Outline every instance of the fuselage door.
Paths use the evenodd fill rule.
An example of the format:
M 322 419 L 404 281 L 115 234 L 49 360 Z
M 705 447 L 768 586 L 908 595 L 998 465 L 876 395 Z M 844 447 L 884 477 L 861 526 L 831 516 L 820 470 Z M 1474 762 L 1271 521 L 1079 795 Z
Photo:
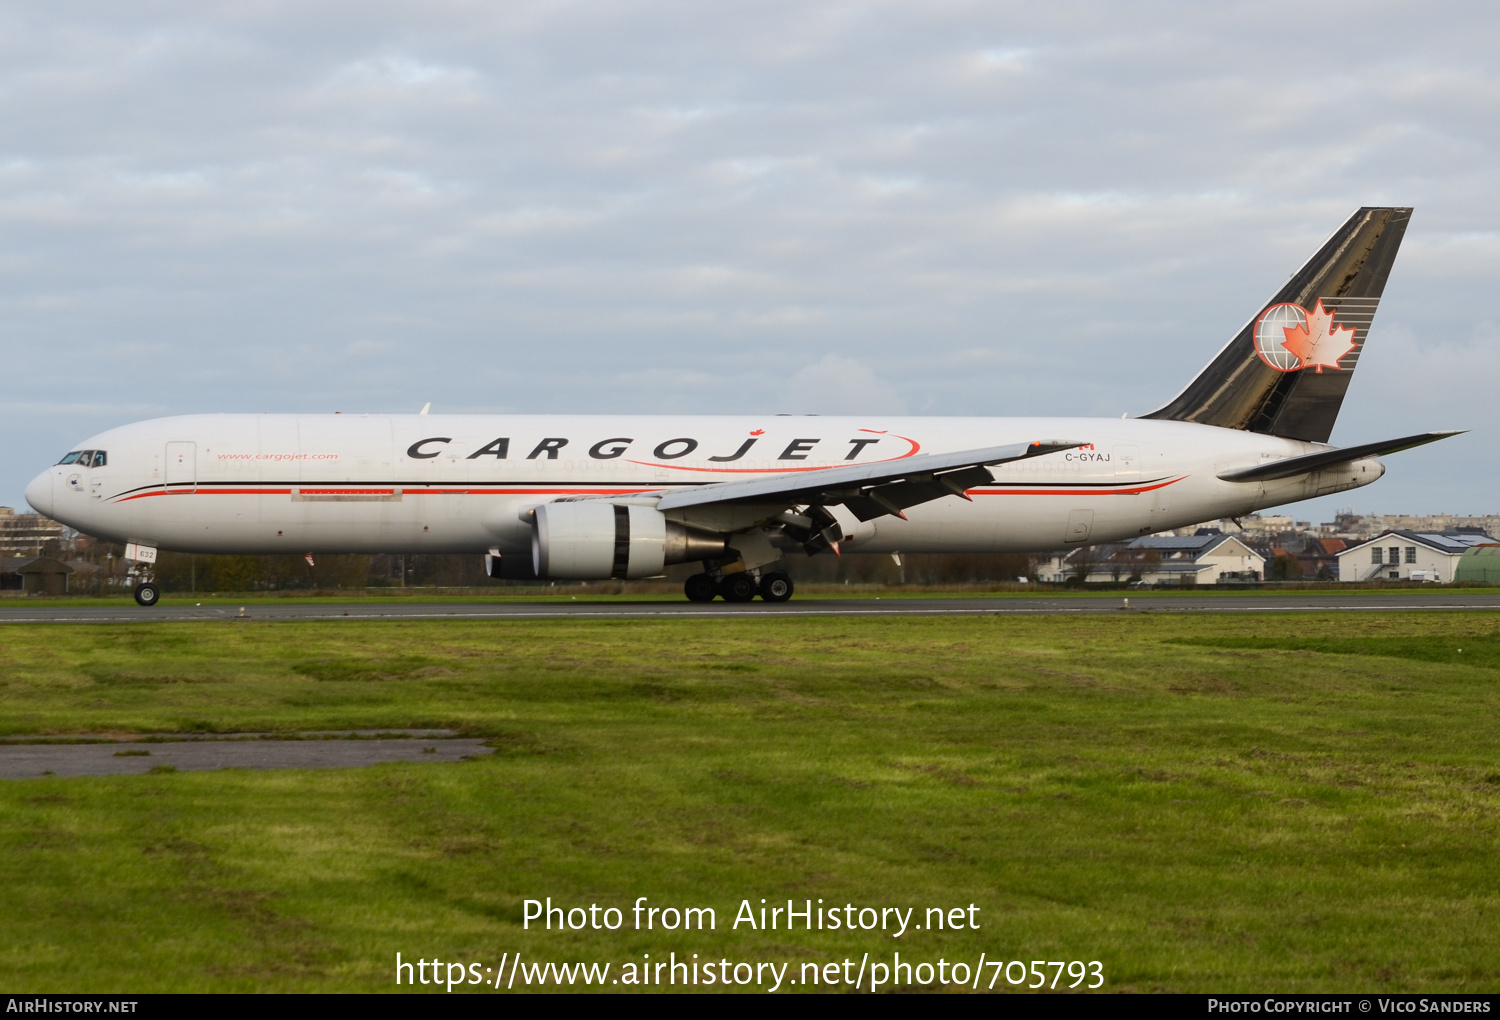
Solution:
M 89 451 L 88 476 L 90 494 L 96 499 L 101 499 L 104 482 L 103 472 L 101 469 L 107 464 L 107 451 Z
M 1077 509 L 1070 511 L 1063 541 L 1068 544 L 1077 544 L 1086 542 L 1090 536 L 1093 520 L 1093 511 L 1089 509 Z
M 173 441 L 166 444 L 166 453 L 165 480 L 167 487 L 196 488 L 196 448 L 194 442 L 180 441 Z

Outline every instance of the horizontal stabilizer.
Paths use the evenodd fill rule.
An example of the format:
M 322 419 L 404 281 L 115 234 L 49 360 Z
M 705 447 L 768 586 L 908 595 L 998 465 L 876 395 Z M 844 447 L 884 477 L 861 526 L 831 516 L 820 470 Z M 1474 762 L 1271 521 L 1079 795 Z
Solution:
M 1467 430 L 1451 430 L 1421 434 L 1351 447 L 1331 449 L 1311 454 L 1274 461 L 1250 467 L 1227 471 L 1218 475 L 1221 480 L 1237 482 L 1262 481 L 1284 478 L 1312 472 L 1330 466 L 1401 451 L 1461 434 Z

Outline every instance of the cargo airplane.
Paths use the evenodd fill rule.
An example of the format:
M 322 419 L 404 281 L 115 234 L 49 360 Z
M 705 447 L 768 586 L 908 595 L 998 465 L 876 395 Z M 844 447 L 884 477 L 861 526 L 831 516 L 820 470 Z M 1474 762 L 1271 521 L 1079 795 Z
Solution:
M 1412 210 L 1372 207 L 1357 210 L 1181 393 L 1159 409 L 1135 419 L 744 415 L 711 417 L 587 415 L 210 414 L 162 418 L 118 427 L 88 438 L 30 483 L 25 496 L 34 509 L 84 533 L 123 543 L 137 567 L 136 601 L 149 606 L 160 597 L 149 571 L 159 549 L 219 554 L 482 553 L 492 578 L 587 579 L 658 577 L 669 564 L 699 563 L 684 585 L 690 600 L 784 601 L 793 591 L 782 557 L 832 552 L 1019 552 L 1116 541 L 1364 486 L 1385 473 L 1377 457 L 1456 434 L 1435 432 L 1340 448 L 1327 445 Z

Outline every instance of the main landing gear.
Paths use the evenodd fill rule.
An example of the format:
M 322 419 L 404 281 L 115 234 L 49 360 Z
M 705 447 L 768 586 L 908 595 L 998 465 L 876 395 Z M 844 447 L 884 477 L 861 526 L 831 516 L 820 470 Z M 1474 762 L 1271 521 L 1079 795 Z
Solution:
M 717 583 L 707 572 L 689 576 L 684 585 L 684 590 L 687 598 L 694 602 L 712 602 L 717 594 Z
M 791 598 L 794 590 L 793 582 L 787 574 L 778 571 L 762 575 L 758 580 L 747 570 L 726 575 L 717 582 L 710 574 L 701 573 L 690 576 L 684 584 L 684 591 L 688 599 L 695 602 L 710 602 L 721 596 L 725 601 L 739 603 L 751 602 L 758 594 L 765 602 L 785 602 Z
M 763 600 L 769 602 L 786 602 L 792 597 L 794 589 L 793 582 L 787 574 L 780 572 L 773 572 L 763 576 L 760 581 L 760 594 Z

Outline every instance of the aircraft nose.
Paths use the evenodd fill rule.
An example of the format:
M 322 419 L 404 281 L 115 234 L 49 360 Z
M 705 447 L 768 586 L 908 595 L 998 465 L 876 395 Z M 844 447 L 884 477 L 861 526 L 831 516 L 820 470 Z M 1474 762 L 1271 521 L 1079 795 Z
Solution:
M 54 508 L 53 493 L 53 472 L 49 469 L 36 477 L 27 487 L 25 491 L 25 497 L 29 505 L 37 512 L 45 516 L 52 517 Z

